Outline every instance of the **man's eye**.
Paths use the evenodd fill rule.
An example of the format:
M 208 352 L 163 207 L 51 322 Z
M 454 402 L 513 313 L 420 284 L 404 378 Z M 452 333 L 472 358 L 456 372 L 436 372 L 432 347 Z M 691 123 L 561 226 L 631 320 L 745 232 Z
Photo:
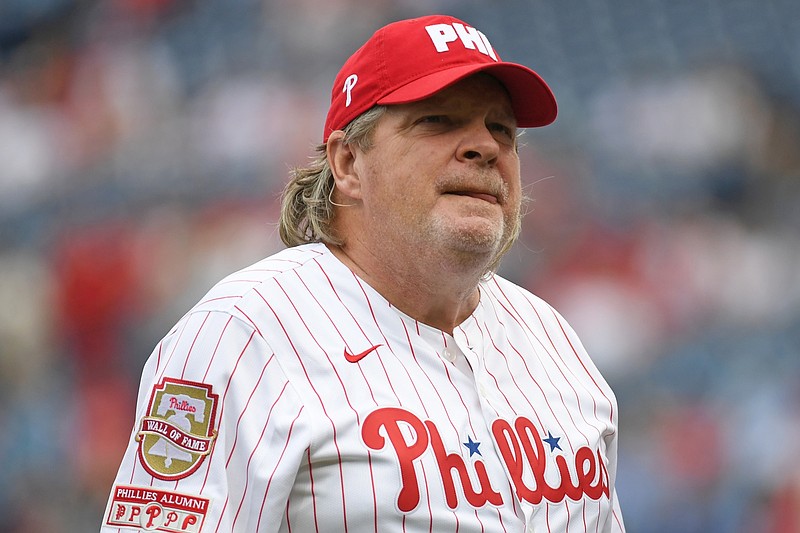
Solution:
M 418 121 L 421 123 L 430 123 L 435 124 L 444 123 L 447 121 L 447 117 L 440 115 L 432 115 L 423 117 Z
M 514 138 L 515 133 L 511 128 L 503 124 L 499 123 L 494 123 L 489 125 L 489 128 L 493 131 L 500 133 L 505 136 L 509 138 Z

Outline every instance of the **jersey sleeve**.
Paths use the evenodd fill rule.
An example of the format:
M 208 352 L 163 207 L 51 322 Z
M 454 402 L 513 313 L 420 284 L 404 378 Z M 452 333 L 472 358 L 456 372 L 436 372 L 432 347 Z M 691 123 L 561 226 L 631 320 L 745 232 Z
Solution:
M 132 529 L 182 532 L 229 531 L 267 532 L 279 530 L 298 467 L 309 445 L 308 427 L 304 422 L 303 404 L 285 375 L 268 343 L 251 324 L 230 313 L 219 311 L 196 311 L 187 315 L 157 346 L 145 365 L 138 395 L 135 424 L 111 493 L 103 520 L 102 532 L 124 532 Z

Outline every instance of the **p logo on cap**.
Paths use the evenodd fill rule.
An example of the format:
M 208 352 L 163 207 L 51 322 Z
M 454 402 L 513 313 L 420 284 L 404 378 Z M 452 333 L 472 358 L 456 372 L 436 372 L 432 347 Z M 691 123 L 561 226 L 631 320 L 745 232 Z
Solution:
M 351 74 L 346 78 L 344 83 L 343 92 L 346 92 L 346 100 L 345 107 L 349 107 L 352 101 L 352 97 L 351 92 L 355 86 L 358 80 L 358 76 L 355 74 Z
M 500 81 L 509 92 L 518 127 L 535 127 L 548 125 L 556 119 L 557 105 L 551 90 L 537 73 L 523 65 L 502 61 L 484 33 L 451 16 L 434 15 L 391 23 L 380 29 L 345 62 L 334 83 L 322 141 L 326 142 L 331 132 L 345 127 L 355 118 L 375 105 L 390 105 L 408 103 L 424 99 L 468 76 L 485 71 Z

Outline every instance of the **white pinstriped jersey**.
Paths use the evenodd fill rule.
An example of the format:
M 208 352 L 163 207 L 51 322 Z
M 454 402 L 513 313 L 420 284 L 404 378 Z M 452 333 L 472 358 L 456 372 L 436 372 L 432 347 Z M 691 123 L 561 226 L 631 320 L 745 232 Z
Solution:
M 144 368 L 137 408 L 137 421 L 105 511 L 103 531 L 128 531 L 128 527 L 166 531 L 253 532 L 257 531 L 616 532 L 625 530 L 614 488 L 617 454 L 617 401 L 564 319 L 537 297 L 498 276 L 481 283 L 480 305 L 452 336 L 418 322 L 400 312 L 332 255 L 323 244 L 311 244 L 285 250 L 219 282 L 160 342 Z

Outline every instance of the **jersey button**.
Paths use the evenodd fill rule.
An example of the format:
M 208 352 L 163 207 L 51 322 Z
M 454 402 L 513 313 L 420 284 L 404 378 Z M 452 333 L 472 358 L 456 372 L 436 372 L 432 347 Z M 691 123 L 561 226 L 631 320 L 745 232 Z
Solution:
M 478 391 L 481 397 L 487 400 L 488 400 L 489 397 L 487 387 L 482 383 L 478 383 Z
M 443 351 L 443 355 L 445 359 L 452 363 L 454 363 L 456 359 L 456 353 L 452 350 L 446 347 Z

